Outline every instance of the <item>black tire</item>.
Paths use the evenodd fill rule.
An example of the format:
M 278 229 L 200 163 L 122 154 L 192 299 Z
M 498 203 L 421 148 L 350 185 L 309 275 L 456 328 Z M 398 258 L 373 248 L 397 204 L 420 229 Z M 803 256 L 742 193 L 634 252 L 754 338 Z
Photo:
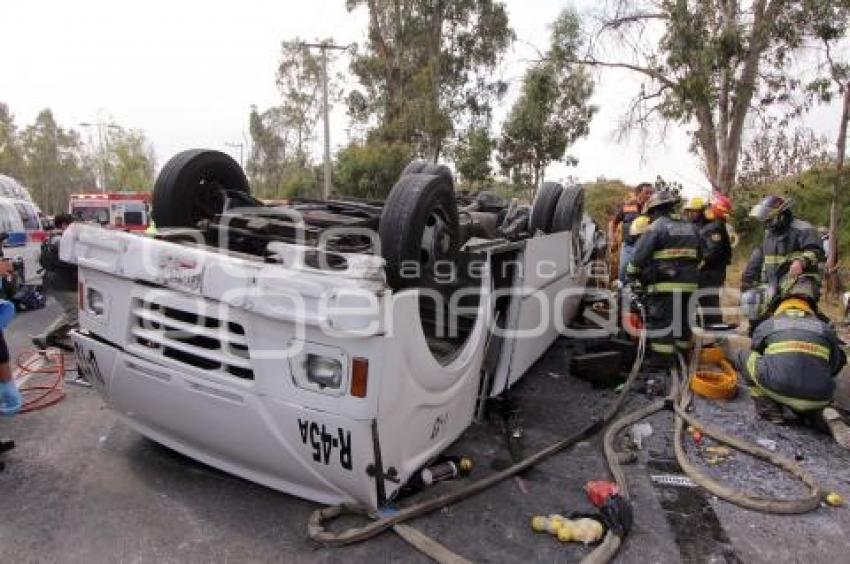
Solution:
M 425 174 L 440 176 L 448 181 L 454 191 L 454 179 L 450 168 L 443 164 L 429 163 L 424 168 L 422 172 Z
M 539 230 L 545 233 L 550 233 L 554 213 L 563 189 L 561 185 L 557 183 L 544 183 L 537 191 L 532 206 L 529 221 L 529 231 L 533 234 Z
M 451 171 L 446 165 L 434 163 L 423 159 L 414 159 L 402 170 L 401 177 L 410 174 L 430 174 L 445 177 L 454 187 L 454 179 Z
M 444 176 L 425 174 L 408 174 L 402 176 L 392 189 L 384 205 L 379 227 L 382 255 L 386 261 L 387 283 L 394 289 L 434 285 L 434 265 L 436 261 L 455 260 L 459 242 L 459 223 L 457 206 L 453 186 Z M 403 268 L 410 260 L 419 264 L 420 278 L 405 277 Z
M 582 186 L 575 185 L 564 188 L 556 206 L 551 225 L 551 232 L 571 231 L 577 228 L 581 225 L 584 208 L 584 190 Z
M 209 219 L 222 212 L 225 204 L 223 190 L 249 193 L 249 184 L 244 172 L 237 162 L 227 154 L 215 150 L 191 149 L 177 154 L 164 165 L 155 182 L 152 204 L 152 215 L 157 227 L 195 227 L 200 220 Z
M 407 165 L 406 165 L 401 174 L 402 177 L 406 175 L 413 174 L 420 174 L 424 172 L 425 167 L 431 163 L 423 159 L 414 159 Z

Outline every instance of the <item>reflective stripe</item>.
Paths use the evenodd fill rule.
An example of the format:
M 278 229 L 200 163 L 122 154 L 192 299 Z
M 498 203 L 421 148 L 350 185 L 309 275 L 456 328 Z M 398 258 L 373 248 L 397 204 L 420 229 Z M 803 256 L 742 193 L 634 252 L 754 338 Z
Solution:
M 780 404 L 787 406 L 795 412 L 808 412 L 821 410 L 831 404 L 831 400 L 810 400 L 786 396 L 776 392 L 764 386 L 759 382 L 756 374 L 752 375 L 754 386 L 750 392 L 752 396 L 756 397 L 765 396 Z
M 665 249 L 654 252 L 652 256 L 656 259 L 665 260 L 688 258 L 697 259 L 697 250 L 692 248 L 672 248 L 670 249 Z
M 698 284 L 694 283 L 666 282 L 661 282 L 648 286 L 648 291 L 651 292 L 667 293 L 674 292 L 695 292 L 698 288 Z
M 676 340 L 675 343 L 677 348 L 682 349 L 690 349 L 691 345 L 691 341 Z
M 670 355 L 675 354 L 676 350 L 674 345 L 664 343 L 656 342 L 650 342 L 650 349 L 654 352 L 661 354 L 668 354 Z
M 762 356 L 756 352 L 751 352 L 747 359 L 746 364 L 746 369 L 748 373 L 749 378 L 755 381 L 757 374 L 757 360 Z
M 764 265 L 778 265 L 783 263 L 787 259 L 787 255 L 764 255 Z
M 807 261 L 812 265 L 818 262 L 817 254 L 812 251 L 797 251 L 784 255 L 764 255 L 764 265 L 779 265 L 789 260 L 794 260 L 803 259 Z
M 631 263 L 628 263 L 627 268 L 626 266 L 626 271 L 633 274 L 638 272 L 639 270 L 638 268 Z
M 820 358 L 829 362 L 830 355 L 830 351 L 828 347 L 814 343 L 799 341 L 784 341 L 777 343 L 773 343 L 767 346 L 765 350 L 765 354 L 770 355 L 792 353 L 802 353 L 812 355 Z
M 803 412 L 814 411 L 822 409 L 832 403 L 828 400 L 809 400 L 789 397 L 770 390 L 761 384 L 758 379 L 757 362 L 761 355 L 757 352 L 751 352 L 746 361 L 746 367 L 751 397 L 767 397 L 798 412 Z

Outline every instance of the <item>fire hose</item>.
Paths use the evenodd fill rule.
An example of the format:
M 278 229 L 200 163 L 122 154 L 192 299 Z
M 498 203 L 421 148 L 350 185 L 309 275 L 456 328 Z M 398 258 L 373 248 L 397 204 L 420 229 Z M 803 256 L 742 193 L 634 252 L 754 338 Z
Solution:
M 679 370 L 671 370 L 670 386 L 668 396 L 622 417 L 613 423 L 606 431 L 603 441 L 604 454 L 611 473 L 620 490 L 620 494 L 628 501 L 629 495 L 627 483 L 614 442 L 618 434 L 628 426 L 665 409 L 674 410 L 674 450 L 677 461 L 683 472 L 696 484 L 718 497 L 736 505 L 756 511 L 777 514 L 799 514 L 811 511 L 819 507 L 822 494 L 813 477 L 795 462 L 778 454 L 728 434 L 719 429 L 708 426 L 688 413 L 692 398 L 689 385 L 695 371 L 688 377 L 687 367 L 681 355 L 677 355 Z M 761 459 L 782 469 L 797 478 L 809 488 L 809 495 L 794 499 L 775 499 L 755 497 L 720 483 L 706 474 L 690 461 L 683 445 L 683 431 L 685 422 L 700 429 L 702 434 L 742 452 Z M 607 563 L 613 559 L 620 547 L 623 539 L 609 530 L 601 544 L 583 560 L 583 564 Z
M 65 398 L 64 381 L 66 372 L 75 370 L 72 360 L 69 367 L 66 356 L 70 356 L 61 351 L 52 351 L 44 353 L 35 349 L 30 349 L 20 354 L 16 360 L 19 375 L 18 379 L 39 375 L 52 376 L 48 384 L 22 385 L 20 391 L 26 398 L 20 412 L 21 414 L 34 412 L 57 404 Z
M 677 355 L 679 369 L 670 370 L 670 385 L 667 397 L 640 408 L 614 421 L 606 431 L 603 440 L 604 454 L 611 474 L 620 489 L 620 495 L 628 501 L 629 495 L 627 481 L 614 442 L 618 434 L 628 426 L 663 410 L 671 410 L 675 412 L 674 443 L 675 456 L 682 470 L 698 485 L 720 498 L 745 508 L 774 514 L 799 514 L 814 510 L 819 506 L 822 494 L 813 477 L 792 460 L 706 425 L 688 413 L 692 398 L 686 365 L 681 356 Z M 596 433 L 620 411 L 643 363 L 647 340 L 645 323 L 639 334 L 636 357 L 620 395 L 602 414 L 581 430 L 560 440 L 502 471 L 476 481 L 457 491 L 406 507 L 388 516 L 383 516 L 359 504 L 341 504 L 314 511 L 308 522 L 308 536 L 316 542 L 328 546 L 341 546 L 364 541 L 392 528 L 413 546 L 437 562 L 454 563 L 467 561 L 410 527 L 398 527 L 403 523 L 475 495 L 506 479 L 513 477 Z M 700 428 L 704 435 L 777 466 L 797 478 L 809 488 L 808 496 L 795 499 L 773 499 L 756 497 L 717 482 L 690 462 L 682 443 L 684 423 Z M 624 539 L 609 529 L 602 542 L 582 562 L 590 564 L 609 562 L 615 557 Z M 361 515 L 373 519 L 370 523 L 338 532 L 326 531 L 325 523 L 345 514 Z M 643 307 L 639 306 L 641 318 L 645 319 Z
M 609 421 L 613 418 L 623 405 L 630 389 L 638 374 L 645 354 L 646 336 L 643 331 L 639 337 L 636 357 L 622 391 L 619 396 L 600 417 L 593 419 L 591 423 L 582 429 L 560 440 L 517 463 L 497 473 L 478 480 L 459 490 L 403 508 L 391 515 L 383 516 L 359 504 L 342 504 L 321 509 L 314 511 L 308 522 L 308 534 L 311 539 L 321 544 L 329 546 L 341 546 L 364 541 L 377 535 L 406 521 L 432 512 L 475 495 L 507 479 L 517 475 L 557 453 L 569 448 L 599 431 Z M 370 517 L 374 520 L 364 526 L 351 528 L 338 532 L 326 531 L 325 523 L 345 514 L 352 514 Z M 429 545 L 413 542 L 413 546 L 438 562 L 458 562 L 459 557 L 433 551 Z

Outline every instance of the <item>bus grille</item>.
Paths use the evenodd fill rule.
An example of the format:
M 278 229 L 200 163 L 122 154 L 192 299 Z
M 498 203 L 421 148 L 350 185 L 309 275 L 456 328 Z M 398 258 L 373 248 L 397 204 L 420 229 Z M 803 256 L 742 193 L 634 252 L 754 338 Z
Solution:
M 136 298 L 133 302 L 131 331 L 135 341 L 154 354 L 198 368 L 244 379 L 254 379 L 254 374 L 251 365 L 248 344 L 243 326 L 234 322 L 203 314 Z

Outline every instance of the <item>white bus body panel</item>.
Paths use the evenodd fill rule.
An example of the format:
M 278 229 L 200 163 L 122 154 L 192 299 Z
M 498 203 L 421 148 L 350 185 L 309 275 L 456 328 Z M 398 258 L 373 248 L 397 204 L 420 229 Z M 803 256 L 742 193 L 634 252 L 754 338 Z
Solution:
M 145 436 L 186 455 L 236 475 L 294 495 L 324 503 L 357 502 L 376 508 L 388 501 L 412 474 L 454 442 L 471 423 L 480 389 L 482 366 L 492 320 L 491 276 L 487 268 L 481 281 L 479 313 L 463 348 L 446 364 L 439 363 L 429 348 L 420 322 L 417 291 L 390 292 L 383 281 L 382 258 L 357 255 L 346 272 L 325 272 L 300 266 L 295 246 L 278 245 L 285 264 L 269 264 L 225 254 L 209 248 L 186 246 L 76 223 L 63 236 L 61 257 L 79 265 L 84 304 L 80 314 L 80 330 L 72 334 L 81 368 L 123 421 Z M 340 390 L 310 388 L 299 375 L 310 351 L 340 359 L 344 367 Z M 512 340 L 504 377 L 512 384 L 557 335 L 547 328 L 534 338 Z M 524 263 L 550 256 L 558 265 L 571 261 L 568 233 L 529 240 Z M 579 281 L 570 267 L 547 284 L 533 273 L 525 276 L 529 291 L 542 288 L 546 293 Z M 365 398 L 349 394 L 352 359 L 368 360 L 368 383 Z M 517 328 L 535 323 L 525 297 L 512 308 Z M 103 307 L 93 312 L 88 296 L 100 296 Z

